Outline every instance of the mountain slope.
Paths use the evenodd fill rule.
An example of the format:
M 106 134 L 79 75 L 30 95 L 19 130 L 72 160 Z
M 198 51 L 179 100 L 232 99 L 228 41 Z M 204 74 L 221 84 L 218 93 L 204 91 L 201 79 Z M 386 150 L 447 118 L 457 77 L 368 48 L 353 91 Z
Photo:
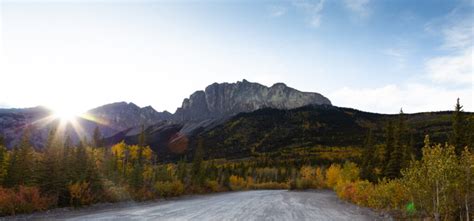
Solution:
M 162 140 L 158 143 L 151 141 L 147 142 L 152 148 L 160 153 L 159 160 L 177 160 L 186 155 L 191 158 L 197 143 L 200 138 L 208 158 L 219 158 L 236 159 L 249 157 L 257 153 L 277 152 L 286 149 L 293 149 L 303 147 L 353 147 L 358 148 L 362 147 L 368 129 L 372 128 L 376 143 L 382 143 L 384 139 L 385 128 L 388 121 L 394 121 L 398 120 L 398 115 L 393 115 L 370 113 L 347 108 L 323 105 L 310 105 L 304 107 L 288 110 L 283 110 L 267 108 L 248 113 L 241 113 L 220 124 L 197 129 L 191 134 L 182 134 L 177 129 L 166 143 Z M 424 135 L 429 134 L 433 142 L 445 142 L 451 130 L 451 122 L 452 112 L 446 112 L 434 112 L 411 114 L 405 114 L 406 122 L 410 133 L 413 137 L 415 147 L 421 148 Z M 171 151 L 176 143 L 187 144 L 182 152 Z M 138 139 L 137 135 L 121 137 L 128 141 L 133 141 Z M 467 117 L 474 120 L 474 113 L 466 113 Z M 157 136 L 147 132 L 147 137 Z M 174 124 L 175 129 L 183 125 Z

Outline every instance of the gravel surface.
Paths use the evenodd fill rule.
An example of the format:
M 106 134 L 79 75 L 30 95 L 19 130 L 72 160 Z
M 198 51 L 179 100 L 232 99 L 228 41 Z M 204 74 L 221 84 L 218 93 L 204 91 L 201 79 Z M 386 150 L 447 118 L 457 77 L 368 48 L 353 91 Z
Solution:
M 307 220 L 322 220 L 326 221 L 333 220 L 384 220 L 388 218 L 379 216 L 369 209 L 356 206 L 339 200 L 332 191 L 298 191 L 276 190 L 260 190 L 258 191 L 248 191 L 224 193 L 186 197 L 156 202 L 140 203 L 131 203 L 94 207 L 70 211 L 66 210 L 55 210 L 50 212 L 4 218 L 8 220 L 112 220 L 116 221 L 125 220 L 213 220 L 219 221 L 226 220 Z

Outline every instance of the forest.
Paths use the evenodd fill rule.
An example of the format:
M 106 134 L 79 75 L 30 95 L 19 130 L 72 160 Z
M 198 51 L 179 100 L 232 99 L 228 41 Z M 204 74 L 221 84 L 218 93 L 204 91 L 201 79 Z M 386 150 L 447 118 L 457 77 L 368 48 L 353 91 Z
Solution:
M 184 155 L 178 162 L 163 162 L 146 142 L 147 138 L 143 128 L 136 145 L 120 142 L 110 146 L 105 145 L 97 128 L 91 140 L 84 139 L 78 143 L 74 143 L 58 129 L 51 129 L 44 149 L 37 150 L 29 143 L 28 130 L 23 134 L 22 141 L 9 151 L 0 138 L 0 214 L 5 216 L 46 210 L 59 207 L 81 207 L 101 202 L 138 201 L 175 197 L 190 194 L 259 189 L 285 189 L 294 190 L 319 189 L 333 189 L 339 198 L 363 206 L 387 212 L 398 218 L 421 218 L 430 217 L 436 220 L 471 220 L 474 216 L 474 137 L 472 120 L 467 118 L 458 100 L 451 118 L 450 130 L 445 142 L 434 142 L 429 138 L 440 134 L 425 134 L 424 139 L 419 141 L 409 134 L 410 127 L 402 110 L 395 120 L 390 120 L 384 125 L 383 134 L 375 136 L 371 129 L 359 131 L 365 139 L 360 148 L 346 148 L 326 146 L 298 147 L 282 149 L 277 152 L 260 152 L 253 150 L 251 156 L 238 159 L 212 158 L 207 155 L 207 150 L 213 148 L 206 145 L 206 136 L 199 137 L 191 159 Z M 414 147 L 416 142 L 424 142 L 421 151 Z M 304 136 L 312 137 L 310 132 Z

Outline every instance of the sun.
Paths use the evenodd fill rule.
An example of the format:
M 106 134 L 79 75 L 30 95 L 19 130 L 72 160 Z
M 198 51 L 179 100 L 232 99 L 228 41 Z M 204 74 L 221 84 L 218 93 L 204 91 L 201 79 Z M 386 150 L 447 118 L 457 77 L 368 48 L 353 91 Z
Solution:
M 73 108 L 62 107 L 60 108 L 53 108 L 53 116 L 56 118 L 61 120 L 62 121 L 69 122 L 74 120 L 78 117 L 80 116 L 80 112 L 76 110 Z

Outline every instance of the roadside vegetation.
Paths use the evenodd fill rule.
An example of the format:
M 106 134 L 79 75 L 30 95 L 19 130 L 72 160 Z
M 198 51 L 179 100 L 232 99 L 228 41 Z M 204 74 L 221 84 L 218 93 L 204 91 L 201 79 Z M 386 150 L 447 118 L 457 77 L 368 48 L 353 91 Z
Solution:
M 84 140 L 74 145 L 70 138 L 61 136 L 60 130 L 51 130 L 45 148 L 37 151 L 29 143 L 28 130 L 24 135 L 22 141 L 11 150 L 6 150 L 0 138 L 0 215 L 12 215 L 69 206 L 79 207 L 101 202 L 114 202 L 130 200 L 139 201 L 173 197 L 188 194 L 260 189 L 285 189 L 296 190 L 329 188 L 334 190 L 339 198 L 363 206 L 389 212 L 398 218 L 431 218 L 437 220 L 471 220 L 474 216 L 474 157 L 473 150 L 474 130 L 466 117 L 458 100 L 452 121 L 452 130 L 446 143 L 440 144 L 431 142 L 427 133 L 421 150 L 415 147 L 402 111 L 395 122 L 387 122 L 383 143 L 375 141 L 371 130 L 367 131 L 363 148 L 321 147 L 304 147 L 280 150 L 277 158 L 270 153 L 253 153 L 252 157 L 238 160 L 206 159 L 204 141 L 199 140 L 192 159 L 183 159 L 175 163 L 160 163 L 159 158 L 146 143 L 145 133 L 140 134 L 138 145 L 131 145 L 121 142 L 109 147 L 104 147 L 99 130 L 95 131 L 92 141 Z

